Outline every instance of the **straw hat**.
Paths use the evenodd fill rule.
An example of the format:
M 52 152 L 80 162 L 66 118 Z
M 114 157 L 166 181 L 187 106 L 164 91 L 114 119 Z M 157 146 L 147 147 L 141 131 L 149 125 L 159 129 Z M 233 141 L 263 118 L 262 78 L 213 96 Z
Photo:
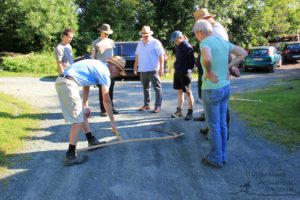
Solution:
M 209 17 L 213 17 L 208 11 L 205 7 L 204 9 L 197 9 L 193 14 L 196 22 L 197 21 L 201 19 L 204 19 Z
M 126 64 L 126 60 L 123 58 L 119 56 L 114 56 L 110 58 L 109 58 L 106 60 L 107 62 L 112 64 L 119 68 L 120 70 L 120 75 L 125 76 L 126 76 L 126 74 L 124 70 L 125 64 Z
M 108 34 L 112 34 L 113 33 L 113 29 L 112 31 L 111 28 L 109 24 L 102 24 L 100 28 L 98 28 L 99 33 L 100 32 L 103 32 Z
M 153 33 L 153 31 L 151 31 L 150 26 L 143 26 L 142 29 L 143 30 L 139 32 L 139 35 L 146 36 L 151 36 Z

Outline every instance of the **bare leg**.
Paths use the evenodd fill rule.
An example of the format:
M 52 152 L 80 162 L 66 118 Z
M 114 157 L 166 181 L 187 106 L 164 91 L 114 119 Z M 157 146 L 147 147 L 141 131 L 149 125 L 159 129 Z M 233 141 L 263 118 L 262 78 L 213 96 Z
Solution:
M 192 91 L 186 91 L 186 93 L 188 100 L 188 109 L 193 109 L 194 101 L 194 100 L 193 96 Z
M 69 144 L 76 145 L 79 137 L 79 135 L 82 129 L 83 125 L 83 123 L 73 123 L 71 127 L 71 130 L 69 136 Z
M 182 109 L 184 101 L 184 97 L 183 92 L 182 90 L 178 90 L 178 108 Z

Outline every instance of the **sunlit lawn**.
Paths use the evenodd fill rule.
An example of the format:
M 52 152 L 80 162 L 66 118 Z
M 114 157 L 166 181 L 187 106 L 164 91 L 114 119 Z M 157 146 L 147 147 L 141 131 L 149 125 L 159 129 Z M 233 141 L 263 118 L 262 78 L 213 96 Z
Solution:
M 16 153 L 20 149 L 21 149 L 24 141 L 28 136 L 30 132 L 36 130 L 39 126 L 39 122 L 40 116 L 36 110 L 32 109 L 32 107 L 25 103 L 13 97 L 0 93 L 0 173 L 11 164 L 7 158 L 12 154 Z
M 230 103 L 232 108 L 237 111 L 240 117 L 248 122 L 249 125 L 253 127 L 257 127 L 261 130 L 259 133 L 266 138 L 273 142 L 282 144 L 291 149 L 295 148 L 296 146 L 300 144 L 300 125 L 299 121 L 300 117 L 300 79 L 297 80 L 282 82 L 278 85 L 266 89 L 243 93 L 242 95 L 236 95 L 232 98 L 239 98 L 256 100 L 260 100 L 263 102 L 237 101 L 231 101 Z

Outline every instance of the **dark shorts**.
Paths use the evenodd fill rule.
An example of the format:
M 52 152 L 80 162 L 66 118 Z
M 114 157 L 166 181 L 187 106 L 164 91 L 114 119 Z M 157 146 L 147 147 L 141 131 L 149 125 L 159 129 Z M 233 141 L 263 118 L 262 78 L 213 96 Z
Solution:
M 185 73 L 179 72 L 175 72 L 174 75 L 173 84 L 173 88 L 177 90 L 183 90 L 183 92 L 190 91 L 191 89 L 191 83 L 192 77 L 192 73 Z

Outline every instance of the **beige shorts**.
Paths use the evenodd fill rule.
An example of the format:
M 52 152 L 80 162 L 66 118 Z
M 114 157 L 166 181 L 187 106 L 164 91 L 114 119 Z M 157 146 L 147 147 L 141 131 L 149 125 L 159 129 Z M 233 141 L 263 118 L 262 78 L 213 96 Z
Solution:
M 83 106 L 82 101 L 80 95 L 80 88 L 78 84 L 73 80 L 70 80 L 63 77 L 57 77 L 55 85 L 62 111 L 65 121 L 66 122 L 76 123 L 80 123 L 84 122 L 83 111 Z

